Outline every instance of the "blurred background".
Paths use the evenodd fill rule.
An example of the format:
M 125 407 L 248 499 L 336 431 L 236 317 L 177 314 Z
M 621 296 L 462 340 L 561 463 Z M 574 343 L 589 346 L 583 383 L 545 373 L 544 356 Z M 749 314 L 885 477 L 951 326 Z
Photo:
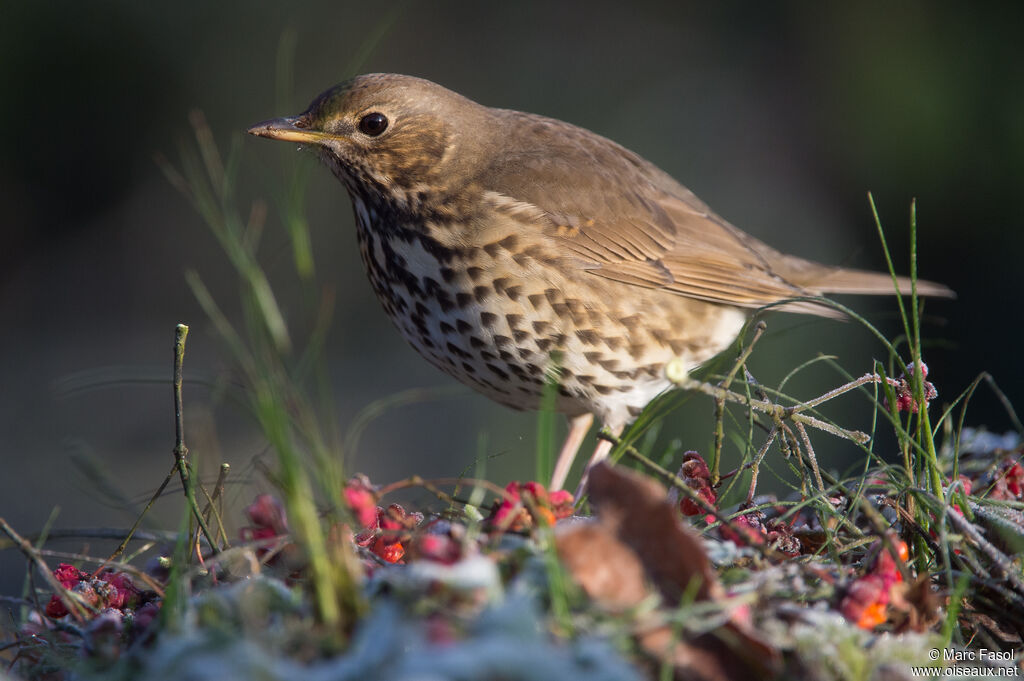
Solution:
M 184 271 L 194 268 L 232 319 L 239 317 L 236 279 L 215 239 L 154 163 L 156 153 L 176 161 L 178 146 L 189 137 L 188 111 L 202 109 L 222 148 L 240 138 L 240 200 L 276 196 L 299 154 L 290 146 L 239 136 L 255 121 L 301 111 L 318 92 L 356 72 L 393 71 L 427 77 L 483 103 L 560 117 L 614 139 L 663 167 L 734 224 L 785 251 L 829 263 L 885 268 L 865 192 L 873 191 L 899 268 L 907 272 L 909 204 L 918 198 L 920 275 L 953 286 L 960 298 L 926 304 L 927 361 L 942 401 L 953 399 L 981 372 L 990 371 L 1014 404 L 1024 404 L 1024 361 L 1015 344 L 1022 331 L 1017 260 L 1024 244 L 1021 184 L 1024 179 L 1024 3 L 571 2 L 370 4 L 363 2 L 142 3 L 124 2 L 4 3 L 0 34 L 0 195 L 3 247 L 0 251 L 0 350 L 5 388 L 0 395 L 0 516 L 27 534 L 36 531 L 59 505 L 55 527 L 128 527 L 134 516 L 118 500 L 144 501 L 169 470 L 174 439 L 170 378 L 175 323 L 190 323 L 185 395 L 188 443 L 209 478 L 222 460 L 234 466 L 228 498 L 235 509 L 268 485 L 251 463 L 264 452 L 263 439 L 246 413 L 212 385 L 232 380 L 230 356 L 185 284 Z M 344 431 L 365 406 L 410 388 L 441 387 L 443 395 L 386 411 L 366 427 L 352 465 L 381 483 L 411 475 L 456 476 L 484 455 L 487 476 L 500 483 L 533 476 L 536 416 L 507 411 L 469 392 L 446 393 L 454 383 L 407 348 L 374 299 L 359 262 L 348 196 L 325 169 L 310 167 L 306 198 L 319 282 L 338 294 L 328 349 L 338 428 Z M 769 386 L 818 353 L 831 354 L 853 376 L 866 373 L 885 350 L 856 324 L 775 315 L 750 367 Z M 304 325 L 287 238 L 272 203 L 261 258 L 291 322 Z M 708 452 L 713 404 L 696 397 L 674 414 L 661 440 Z M 966 422 L 1004 431 L 1011 422 L 991 392 L 980 389 Z M 894 300 L 845 299 L 888 333 L 897 331 Z M 843 381 L 836 372 L 820 364 L 787 388 L 806 398 Z M 818 457 L 841 471 L 858 458 L 855 447 L 818 435 Z M 849 395 L 834 414 L 844 426 L 868 428 L 872 411 L 866 399 Z M 20 555 L 0 554 L 0 594 L 18 590 L 23 573 Z M 148 525 L 176 528 L 182 503 L 176 493 L 159 504 Z M 294 39 L 291 84 L 276 75 L 279 51 Z

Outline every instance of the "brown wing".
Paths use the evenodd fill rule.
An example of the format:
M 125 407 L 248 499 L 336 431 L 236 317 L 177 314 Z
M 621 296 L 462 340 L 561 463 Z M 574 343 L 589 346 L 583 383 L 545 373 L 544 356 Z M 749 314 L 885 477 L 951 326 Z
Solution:
M 780 253 L 717 216 L 691 192 L 647 161 L 609 140 L 564 123 L 513 112 L 501 112 L 512 118 L 507 135 L 515 139 L 502 147 L 511 150 L 495 162 L 483 179 L 493 203 L 540 227 L 547 236 L 564 246 L 567 256 L 594 275 L 639 286 L 667 290 L 685 296 L 752 309 L 793 298 L 831 293 L 893 294 L 893 279 L 887 274 L 830 267 Z M 837 316 L 830 307 L 797 301 L 784 307 L 789 311 Z M 918 291 L 923 295 L 952 295 L 943 285 L 919 280 Z M 909 280 L 900 279 L 901 292 L 910 292 Z

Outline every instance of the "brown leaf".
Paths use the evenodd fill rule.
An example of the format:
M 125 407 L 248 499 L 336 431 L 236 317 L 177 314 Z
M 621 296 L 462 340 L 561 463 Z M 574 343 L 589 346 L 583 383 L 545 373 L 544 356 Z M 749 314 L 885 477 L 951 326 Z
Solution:
M 690 593 L 696 601 L 718 599 L 723 594 L 700 538 L 681 521 L 676 510 L 668 501 L 665 489 L 645 476 L 601 463 L 591 469 L 588 491 L 602 523 L 635 552 L 653 582 L 669 605 L 678 605 L 683 594 Z
M 556 537 L 556 549 L 561 560 L 575 579 L 589 596 L 610 611 L 620 612 L 637 605 L 650 594 L 645 580 L 643 567 L 635 553 L 618 539 L 603 525 L 597 522 L 581 521 L 561 527 Z
M 615 546 L 615 565 L 632 564 L 618 554 L 627 546 L 669 606 L 677 606 L 685 594 L 696 602 L 720 600 L 724 594 L 700 538 L 681 518 L 662 487 L 652 480 L 634 472 L 601 463 L 590 469 L 588 489 L 603 531 L 589 535 L 603 543 L 603 549 L 596 548 L 590 553 L 599 561 L 607 559 L 602 549 L 612 554 L 611 547 Z M 690 640 L 681 639 L 670 627 L 665 626 L 639 633 L 638 640 L 642 648 L 659 660 L 673 665 L 676 678 L 706 681 L 724 681 L 772 677 L 780 662 L 780 652 L 758 636 L 739 612 L 726 625 Z M 588 576 L 597 584 L 613 579 L 591 565 L 591 570 L 603 577 Z M 576 537 L 582 541 L 586 535 Z

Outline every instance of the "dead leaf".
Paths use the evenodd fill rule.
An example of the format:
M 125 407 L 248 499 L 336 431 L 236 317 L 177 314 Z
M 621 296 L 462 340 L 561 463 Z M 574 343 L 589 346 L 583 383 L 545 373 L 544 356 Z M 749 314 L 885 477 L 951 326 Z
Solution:
M 556 549 L 562 562 L 589 597 L 611 612 L 621 612 L 637 605 L 650 594 L 645 578 L 643 566 L 634 552 L 617 538 L 601 523 L 590 521 L 580 521 L 565 526 L 556 534 Z
M 597 521 L 574 533 L 568 547 L 560 543 L 558 553 L 571 552 L 573 561 L 569 569 L 594 599 L 615 602 L 620 607 L 637 602 L 642 598 L 642 579 L 637 574 L 638 567 L 655 586 L 668 606 L 678 606 L 685 596 L 695 602 L 721 600 L 724 594 L 700 538 L 681 518 L 662 487 L 652 480 L 637 473 L 602 463 L 590 469 L 588 488 L 591 501 L 597 511 Z M 773 677 L 780 664 L 780 652 L 755 633 L 741 612 L 733 612 L 731 621 L 715 630 L 690 639 L 682 638 L 669 624 L 637 631 L 639 645 L 657 660 L 673 665 L 675 678 L 703 681 L 730 681 Z M 584 547 L 585 542 L 594 542 L 592 547 Z M 592 565 L 591 561 L 608 565 Z
M 681 521 L 675 508 L 668 502 L 666 491 L 654 481 L 640 474 L 601 463 L 591 469 L 588 489 L 592 505 L 596 508 L 601 522 L 636 553 L 649 576 L 668 604 L 677 606 L 684 594 L 689 594 L 697 601 L 720 598 L 723 593 L 698 535 Z

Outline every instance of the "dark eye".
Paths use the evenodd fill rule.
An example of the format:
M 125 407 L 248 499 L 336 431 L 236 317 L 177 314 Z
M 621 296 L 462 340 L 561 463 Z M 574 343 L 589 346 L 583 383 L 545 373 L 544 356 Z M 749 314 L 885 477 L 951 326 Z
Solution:
M 389 122 L 386 116 L 377 112 L 373 112 L 362 117 L 358 124 L 358 129 L 363 133 L 369 136 L 377 136 L 383 133 L 387 129 Z

